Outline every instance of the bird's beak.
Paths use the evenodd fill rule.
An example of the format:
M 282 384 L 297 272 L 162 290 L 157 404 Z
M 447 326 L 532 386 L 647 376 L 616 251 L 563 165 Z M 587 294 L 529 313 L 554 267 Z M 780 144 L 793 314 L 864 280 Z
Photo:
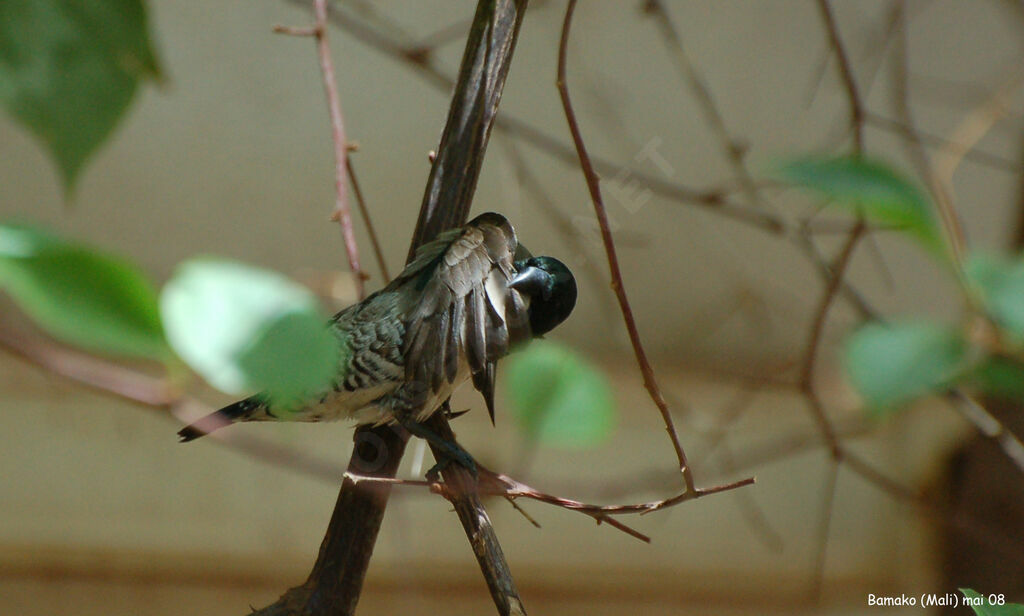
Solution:
M 550 276 L 546 271 L 534 266 L 528 266 L 520 271 L 516 276 L 509 281 L 508 287 L 512 288 L 531 296 L 539 295 L 545 300 L 550 299 L 551 292 L 550 287 L 547 283 Z

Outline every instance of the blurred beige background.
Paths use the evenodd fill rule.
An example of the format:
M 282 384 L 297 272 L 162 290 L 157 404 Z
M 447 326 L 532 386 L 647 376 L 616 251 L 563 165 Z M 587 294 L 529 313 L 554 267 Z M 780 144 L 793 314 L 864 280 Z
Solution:
M 789 242 L 699 207 L 653 195 L 638 207 L 615 197 L 615 182 L 633 171 L 701 190 L 734 184 L 719 142 L 675 69 L 654 21 L 631 2 L 582 2 L 574 22 L 568 77 L 589 149 L 623 171 L 604 175 L 627 288 L 701 485 L 756 473 L 757 486 L 629 521 L 655 540 L 649 546 L 569 512 L 525 504 L 544 527 L 538 531 L 501 500 L 491 512 L 528 607 L 534 613 L 886 613 L 866 606 L 866 594 L 940 592 L 931 529 L 920 516 L 853 474 L 841 469 L 828 534 L 822 603 L 811 599 L 830 462 L 820 447 L 774 459 L 757 453 L 793 435 L 814 441 L 814 422 L 800 398 L 777 388 L 754 390 L 748 411 L 728 428 L 728 443 L 712 451 L 713 432 L 749 385 L 737 375 L 771 376 L 798 359 L 821 287 L 817 272 Z M 0 500 L 0 612 L 15 614 L 236 614 L 271 601 L 309 571 L 338 486 L 246 458 L 213 443 L 178 446 L 172 419 L 90 392 L 0 353 Z M 188 3 L 151 1 L 151 25 L 169 82 L 142 89 L 123 123 L 83 173 L 74 203 L 64 206 L 52 164 L 24 129 L 0 117 L 0 218 L 36 220 L 135 258 L 161 283 L 180 260 L 203 252 L 238 258 L 309 280 L 345 267 L 339 229 L 331 223 L 333 163 L 320 76 L 311 41 L 271 34 L 273 24 L 305 25 L 309 14 L 286 1 Z M 475 211 L 497 210 L 511 217 L 524 244 L 567 261 L 582 283 L 579 309 L 552 337 L 588 354 L 612 378 L 622 418 L 613 441 L 593 451 L 527 447 L 500 410 L 497 430 L 478 412 L 458 421 L 459 438 L 489 466 L 520 473 L 540 489 L 605 503 L 665 497 L 680 489 L 672 475 L 673 455 L 635 368 L 612 295 L 584 184 L 576 167 L 505 132 L 495 131 L 477 193 Z M 756 178 L 789 154 L 848 148 L 846 100 L 814 1 L 666 2 L 693 61 L 703 72 L 731 134 L 749 145 L 748 163 Z M 402 265 L 449 96 L 396 57 L 374 51 L 343 29 L 330 33 L 348 134 L 360 147 L 353 160 L 393 273 Z M 1021 60 L 1024 18 L 1013 2 L 908 2 L 911 105 L 921 131 L 947 137 L 1010 76 Z M 460 526 L 445 503 L 411 488 L 397 491 L 382 529 L 360 612 L 476 614 L 492 609 Z M 973 246 L 1000 248 L 1011 242 L 1019 209 L 1020 95 L 1015 91 L 1006 114 L 976 145 L 992 159 L 967 158 L 954 175 L 957 204 Z M 849 277 L 882 313 L 959 316 L 955 283 L 899 237 L 877 233 L 856 252 Z M 563 2 L 536 2 L 527 15 L 500 111 L 570 144 L 553 81 Z M 938 463 L 969 430 L 948 408 L 923 404 L 850 446 L 912 487 L 940 478 Z M 892 38 L 886 36 L 890 2 L 832 2 L 868 111 L 892 119 Z M 473 2 L 341 2 L 349 14 L 411 47 L 454 24 L 456 35 L 436 50 L 435 64 L 454 75 Z M 859 423 L 861 413 L 835 365 L 835 346 L 853 322 L 853 312 L 840 305 L 827 328 L 819 378 L 834 420 Z M 241 427 L 344 463 L 351 449 L 348 425 Z M 909 171 L 901 138 L 869 123 L 867 150 Z M 775 192 L 773 214 L 794 222 L 817 206 L 798 194 Z M 556 219 L 518 171 L 517 154 L 559 212 Z M 358 242 L 374 288 L 382 283 L 362 224 Z M 818 235 L 820 250 L 834 252 L 842 235 Z M 211 405 L 225 399 L 203 391 Z M 404 471 L 417 461 L 412 447 Z

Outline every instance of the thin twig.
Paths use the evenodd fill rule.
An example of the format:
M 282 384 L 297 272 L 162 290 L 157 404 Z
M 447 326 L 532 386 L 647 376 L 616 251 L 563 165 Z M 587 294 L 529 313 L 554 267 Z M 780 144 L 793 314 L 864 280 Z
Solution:
M 368 233 L 378 266 L 380 270 L 385 283 L 390 282 L 390 277 L 381 245 L 368 208 L 366 203 L 351 161 L 350 155 L 345 158 L 346 166 L 346 170 L 356 198 L 356 202 L 367 229 Z
M 947 145 L 940 150 L 936 157 L 934 178 L 936 183 L 936 201 L 946 233 L 955 263 L 959 264 L 963 259 L 966 249 L 966 238 L 960 219 L 953 202 L 953 176 L 966 152 L 991 130 L 992 126 L 1009 112 L 1012 95 L 1019 89 L 1024 81 L 1024 71 L 1015 66 L 1003 83 L 980 105 L 968 113 L 947 139 Z
M 823 595 L 824 581 L 824 573 L 827 561 L 827 550 L 832 519 L 832 513 L 835 503 L 838 480 L 838 474 L 840 466 L 838 461 L 833 459 L 828 466 L 824 489 L 822 495 L 822 501 L 818 523 L 817 536 L 818 549 L 815 554 L 811 590 L 811 595 L 816 601 L 820 601 Z
M 784 220 L 767 212 L 730 201 L 728 197 L 731 190 L 719 187 L 697 189 L 682 185 L 642 171 L 629 169 L 630 176 L 656 194 L 665 198 L 698 206 L 728 218 L 742 222 L 770 234 L 781 235 L 787 226 Z M 345 12 L 344 7 L 333 3 L 329 8 L 329 20 L 369 47 L 396 59 L 426 78 L 431 85 L 440 91 L 450 92 L 455 82 L 451 76 L 437 67 L 431 49 L 398 40 L 393 36 L 368 26 Z M 495 121 L 495 127 L 569 164 L 577 162 L 574 149 L 535 126 L 512 115 L 504 114 Z M 593 164 L 600 173 L 616 173 L 623 169 L 622 163 L 598 157 L 592 157 Z M 288 0 L 293 3 L 302 3 L 307 0 Z
M 327 38 L 328 0 L 313 0 L 315 23 L 311 28 L 295 28 L 283 26 L 276 26 L 273 31 L 285 34 L 311 36 L 315 38 L 330 120 L 335 162 L 335 209 L 330 218 L 340 224 L 350 269 L 353 275 L 357 295 L 361 300 L 365 295 L 365 275 L 361 268 L 348 197 L 348 146 L 338 90 L 330 49 Z
M 705 118 L 715 134 L 731 167 L 751 206 L 757 206 L 763 203 L 756 185 L 747 168 L 744 160 L 747 148 L 740 142 L 730 135 L 720 111 L 705 80 L 691 60 L 687 53 L 681 37 L 666 8 L 660 0 L 647 0 L 644 8 L 647 13 L 654 16 L 662 34 L 672 52 L 671 56 L 689 87 Z
M 863 151 L 864 147 L 863 133 L 864 111 L 863 105 L 853 73 L 848 56 L 842 43 L 828 0 L 817 0 L 817 4 L 821 13 L 829 40 L 830 46 L 836 56 L 842 81 L 846 90 L 848 102 L 850 109 L 850 126 L 853 134 L 854 146 L 855 151 L 859 153 Z
M 839 254 L 830 267 L 830 277 L 822 298 L 819 302 L 813 318 L 807 343 L 804 351 L 799 383 L 801 389 L 809 399 L 810 407 L 817 420 L 834 458 L 838 460 L 841 456 L 840 445 L 833 426 L 827 417 L 815 391 L 814 376 L 817 359 L 828 315 L 836 297 L 855 248 L 867 227 L 861 218 L 847 237 Z
M 590 516 L 600 523 L 607 523 L 649 544 L 650 538 L 611 519 L 611 516 L 642 515 L 676 506 L 688 501 L 754 484 L 755 480 L 751 477 L 709 488 L 686 491 L 665 499 L 641 503 L 605 505 L 596 505 L 545 493 L 507 475 L 495 472 L 478 465 L 479 477 L 477 489 L 482 494 L 504 497 L 508 499 L 527 498 Z M 450 499 L 455 496 L 448 482 L 441 482 L 380 478 L 350 473 L 346 475 L 356 482 L 379 482 L 397 485 L 428 487 L 432 491 Z
M 1024 175 L 1024 168 L 1019 161 L 976 148 L 967 148 L 962 144 L 953 144 L 945 137 L 927 132 L 915 127 L 908 126 L 904 121 L 897 120 L 869 111 L 865 115 L 865 122 L 868 127 L 874 128 L 909 139 L 914 139 L 926 146 L 932 148 L 938 148 L 949 146 L 964 150 L 963 158 L 978 165 L 1005 172 L 1018 176 Z
M 644 350 L 624 285 L 597 175 L 587 152 L 569 95 L 566 78 L 567 48 L 572 17 L 577 0 L 569 0 L 561 32 L 558 55 L 557 86 L 568 124 L 599 224 L 612 280 L 611 285 L 619 304 L 635 355 L 644 379 L 644 385 L 660 412 L 677 457 L 688 493 L 695 491 L 694 479 L 684 451 L 676 433 L 672 417 Z

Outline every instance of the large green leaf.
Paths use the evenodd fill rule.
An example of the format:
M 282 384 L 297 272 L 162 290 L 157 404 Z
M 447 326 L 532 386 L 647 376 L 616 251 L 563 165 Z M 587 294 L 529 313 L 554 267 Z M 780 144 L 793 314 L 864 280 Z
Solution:
M 871 222 L 904 230 L 919 238 L 929 249 L 937 249 L 941 244 L 940 230 L 928 200 L 913 183 L 884 163 L 854 156 L 832 158 L 812 157 L 793 161 L 781 167 L 781 176 L 787 181 L 822 193 L 836 203 L 847 207 L 863 215 Z
M 589 447 L 600 443 L 610 435 L 616 425 L 616 415 L 612 393 L 606 380 L 600 372 L 572 351 L 547 341 L 535 341 L 525 350 L 506 360 L 507 388 L 512 414 L 529 437 L 539 441 L 566 447 Z
M 41 230 L 22 226 L 0 225 L 0 285 L 39 326 L 62 341 L 94 351 L 164 360 L 172 356 L 163 334 L 154 287 L 142 272 L 128 261 L 58 237 Z
M 997 594 L 991 594 L 986 597 L 970 588 L 961 588 L 960 590 L 965 598 L 964 604 L 969 605 L 977 616 L 1024 616 L 1024 605 L 1013 603 L 998 604 L 1005 599 L 1005 595 Z
M 210 258 L 198 258 L 181 263 L 161 293 L 160 306 L 171 345 L 186 362 L 212 385 L 230 394 L 243 394 L 263 390 L 279 404 L 288 404 L 303 396 L 323 391 L 336 375 L 341 357 L 341 345 L 326 323 L 313 294 L 304 287 L 279 274 L 232 261 Z
M 1013 260 L 986 254 L 973 254 L 967 260 L 963 269 L 968 280 L 972 283 L 979 294 L 989 314 L 996 323 L 1019 337 L 1024 336 L 1024 260 L 1018 258 Z
M 3 0 L 0 4 L 0 103 L 43 142 L 57 162 L 66 189 L 70 192 L 81 166 L 110 133 L 127 108 L 140 78 L 157 76 L 160 70 L 148 37 L 146 12 L 142 0 Z
M 871 410 L 879 414 L 890 411 L 899 405 L 942 387 L 958 376 L 966 367 L 966 344 L 957 331 L 929 322 L 914 321 L 894 324 L 869 323 L 852 335 L 846 346 L 846 368 L 853 384 L 864 398 Z

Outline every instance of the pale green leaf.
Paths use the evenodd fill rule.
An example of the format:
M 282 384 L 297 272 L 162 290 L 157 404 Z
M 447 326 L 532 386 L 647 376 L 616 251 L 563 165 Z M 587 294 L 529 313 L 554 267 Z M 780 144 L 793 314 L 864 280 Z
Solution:
M 852 383 L 861 394 L 873 412 L 882 413 L 890 411 L 899 405 L 941 388 L 949 383 L 965 369 L 966 344 L 957 331 L 929 322 L 913 321 L 893 324 L 870 323 L 855 332 L 846 344 L 846 367 Z
M 965 264 L 964 272 L 968 280 L 972 283 L 979 294 L 989 314 L 996 323 L 1019 337 L 1024 336 L 1024 259 L 1011 259 L 985 254 L 970 255 Z
M 548 341 L 535 341 L 525 350 L 506 359 L 507 388 L 511 412 L 519 425 L 529 437 L 545 443 L 567 447 L 589 447 L 599 444 L 608 438 L 614 429 L 617 420 L 613 397 L 609 384 L 600 372 L 574 352 Z
M 337 373 L 340 357 L 340 343 L 326 323 L 311 292 L 304 287 L 277 273 L 236 262 L 211 258 L 198 258 L 181 263 L 162 291 L 160 306 L 171 345 L 184 360 L 213 386 L 225 392 L 239 395 L 261 390 L 278 403 L 286 405 L 305 394 L 323 391 Z

